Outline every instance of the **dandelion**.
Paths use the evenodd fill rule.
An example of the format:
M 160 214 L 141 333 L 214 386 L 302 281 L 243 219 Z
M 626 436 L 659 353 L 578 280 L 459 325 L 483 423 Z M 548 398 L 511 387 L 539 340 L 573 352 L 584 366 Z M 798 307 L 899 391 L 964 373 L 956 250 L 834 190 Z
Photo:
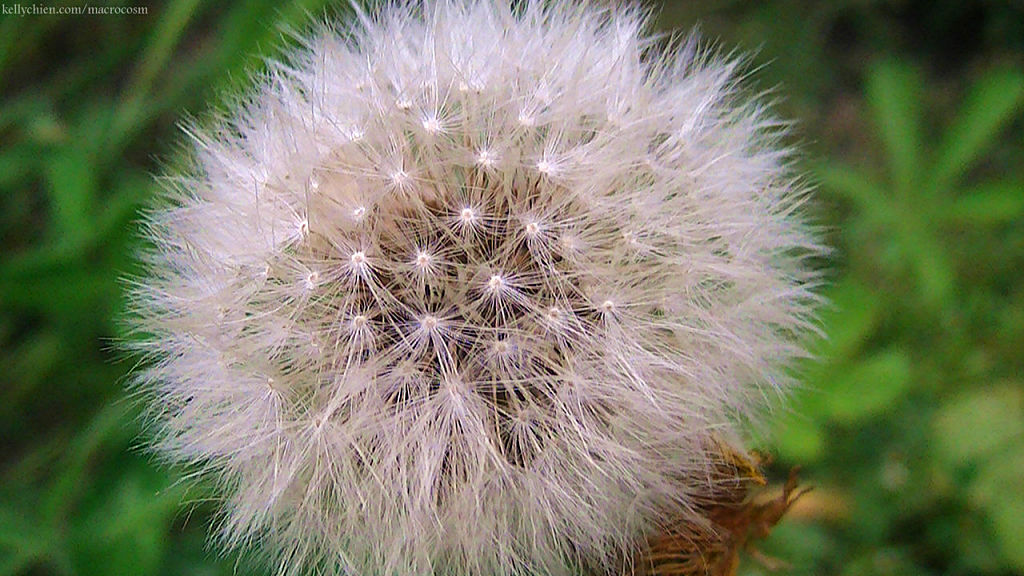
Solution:
M 136 384 L 150 399 L 156 449 L 172 461 L 192 465 L 217 482 L 224 497 L 223 540 L 228 546 L 257 546 L 272 555 L 280 573 L 375 574 L 564 574 L 629 570 L 635 551 L 671 517 L 705 526 L 699 504 L 717 489 L 724 442 L 739 447 L 745 429 L 786 386 L 785 363 L 800 353 L 799 336 L 811 325 L 815 276 L 805 263 L 819 248 L 798 214 L 805 195 L 789 167 L 778 124 L 759 103 L 739 96 L 735 61 L 719 58 L 688 42 L 664 50 L 646 33 L 647 15 L 636 8 L 528 1 L 511 8 L 498 0 L 435 0 L 421 4 L 395 2 L 343 29 L 325 27 L 284 63 L 274 63 L 258 88 L 226 116 L 192 130 L 192 167 L 167 179 L 167 205 L 148 216 L 148 270 L 133 293 L 139 346 L 149 359 Z

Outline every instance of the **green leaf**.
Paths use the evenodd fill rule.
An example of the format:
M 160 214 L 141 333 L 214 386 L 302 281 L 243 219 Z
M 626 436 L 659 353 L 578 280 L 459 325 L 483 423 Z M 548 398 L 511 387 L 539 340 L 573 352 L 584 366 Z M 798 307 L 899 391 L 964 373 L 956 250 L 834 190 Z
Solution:
M 824 296 L 829 304 L 822 314 L 822 323 L 827 339 L 815 350 L 824 363 L 838 364 L 854 357 L 862 348 L 874 332 L 881 317 L 877 295 L 853 277 L 846 277 L 835 284 Z
M 123 142 L 147 125 L 149 119 L 144 115 L 145 104 L 157 77 L 167 64 L 171 57 L 174 49 L 184 35 L 186 26 L 195 14 L 199 0 L 184 0 L 168 4 L 156 26 L 151 33 L 145 48 L 137 61 L 127 87 L 124 91 L 123 101 L 117 110 L 113 124 L 113 136 L 115 140 L 115 151 L 120 149 L 117 145 Z
M 889 411 L 909 388 L 911 377 L 911 362 L 907 352 L 897 348 L 889 348 L 856 363 L 837 373 L 824 391 L 828 413 L 834 420 L 844 423 L 854 423 Z
M 867 79 L 866 94 L 873 117 L 873 121 L 887 153 L 893 180 L 900 194 L 907 195 L 912 191 L 920 162 L 921 137 L 919 133 L 920 115 L 918 104 L 921 100 L 921 82 L 913 70 L 895 61 L 885 61 L 875 66 Z
M 825 436 L 820 424 L 807 415 L 800 413 L 784 418 L 777 418 L 773 426 L 772 437 L 772 450 L 778 458 L 785 462 L 807 464 L 818 461 L 824 454 L 826 443 Z
M 119 289 L 116 276 L 112 271 L 106 269 L 92 270 L 82 270 L 69 267 L 62 269 L 55 269 L 52 274 L 23 278 L 0 276 L 0 305 L 34 311 L 49 317 L 61 317 L 68 318 L 82 315 L 86 317 L 101 311 L 117 298 Z
M 103 449 L 123 449 L 137 432 L 134 419 L 137 414 L 138 408 L 125 402 L 117 402 L 106 406 L 94 415 L 89 423 L 80 430 L 70 444 L 70 448 L 59 467 L 59 473 L 44 493 L 44 500 L 39 504 L 42 516 L 56 523 L 71 509 L 85 487 L 89 461 L 98 452 Z
M 1011 223 L 1024 217 L 1024 182 L 998 181 L 981 185 L 964 192 L 954 201 L 945 217 L 948 223 L 966 225 L 991 225 Z
M 0 426 L 0 431 L 11 429 L 10 425 L 20 420 L 22 416 L 19 412 L 20 407 L 44 386 L 56 367 L 62 360 L 62 343 L 60 335 L 56 331 L 48 329 L 37 333 L 32 338 L 21 341 L 12 350 L 0 352 L 0 363 L 18 376 L 0 392 L 3 405 L 0 409 L 0 417 L 4 420 Z
M 55 536 L 49 528 L 38 521 L 32 510 L 26 508 L 23 503 L 14 502 L 5 497 L 0 502 L 0 557 L 6 556 L 8 551 L 14 552 L 7 561 L 0 561 L 0 575 L 15 574 L 19 573 L 37 558 L 45 555 L 48 546 L 53 544 Z
M 872 220 L 879 222 L 888 222 L 897 216 L 892 209 L 892 204 L 887 198 L 885 189 L 863 173 L 837 163 L 824 163 L 815 168 L 815 176 L 823 191 L 831 191 L 852 204 Z
M 782 522 L 773 528 L 768 538 L 765 542 L 766 552 L 775 558 L 794 559 L 798 558 L 804 561 L 827 562 L 831 558 L 836 557 L 840 547 L 834 536 L 823 522 L 802 522 L 784 517 Z M 745 571 L 760 564 L 757 562 L 745 561 L 740 563 L 740 568 Z M 778 576 L 783 573 L 775 570 L 767 570 L 764 574 Z M 759 542 L 758 549 L 762 548 Z
M 91 504 L 80 516 L 72 533 L 73 557 L 79 574 L 83 576 L 114 574 L 155 574 L 161 562 L 167 545 L 167 536 L 172 521 L 182 497 L 182 489 L 168 487 L 168 479 L 147 466 L 136 464 L 120 472 L 114 483 L 97 484 L 98 492 Z
M 863 550 L 859 555 L 851 559 L 843 565 L 842 569 L 838 574 L 842 576 L 924 576 L 931 574 L 924 568 L 916 563 L 906 554 L 895 548 L 880 548 Z
M 1001 457 L 992 458 L 981 470 L 977 479 L 971 484 L 969 492 L 972 503 L 984 509 L 990 522 L 996 540 L 1006 561 L 1017 570 L 1024 570 L 1024 482 L 1020 482 L 1024 475 L 1024 448 L 1018 446 L 1011 453 Z
M 0 187 L 9 189 L 22 187 L 33 171 L 35 161 L 38 156 L 38 151 L 31 146 L 17 146 L 0 153 Z
M 962 111 L 946 132 L 931 174 L 930 184 L 933 191 L 940 192 L 952 186 L 955 182 L 987 148 L 994 143 L 999 132 L 1024 102 L 1024 75 L 1017 71 L 992 72 L 977 82 L 967 97 Z
M 984 460 L 1005 446 L 1024 439 L 1024 390 L 1019 385 L 1009 384 L 996 387 L 987 387 L 959 395 L 946 402 L 933 418 L 934 450 L 943 461 L 952 465 L 964 465 Z
M 105 244 L 109 241 L 110 237 L 119 233 L 128 228 L 129 224 L 137 215 L 138 211 L 144 200 L 150 196 L 155 187 L 151 178 L 135 173 L 131 173 L 123 176 L 105 203 L 103 208 L 97 216 L 96 227 L 98 239 Z
M 95 205 L 95 199 L 97 188 L 95 173 L 87 156 L 80 150 L 69 148 L 55 155 L 50 162 L 48 174 L 51 190 L 51 201 L 54 231 L 59 241 L 74 246 L 82 244 L 92 233 L 92 210 Z
M 899 238 L 904 255 L 916 278 L 918 288 L 925 304 L 934 307 L 943 305 L 950 301 L 954 290 L 956 276 L 953 265 L 944 246 L 933 233 L 930 225 L 908 216 L 903 222 L 903 233 Z

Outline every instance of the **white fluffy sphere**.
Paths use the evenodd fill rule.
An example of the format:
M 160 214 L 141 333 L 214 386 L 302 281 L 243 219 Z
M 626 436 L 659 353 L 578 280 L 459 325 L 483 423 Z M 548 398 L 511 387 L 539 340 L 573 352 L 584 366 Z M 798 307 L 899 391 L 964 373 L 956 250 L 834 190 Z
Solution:
M 690 43 L 663 51 L 645 34 L 646 18 L 638 9 L 529 1 L 511 9 L 499 0 L 438 0 L 420 4 L 393 4 L 345 29 L 326 28 L 269 73 L 253 93 L 212 125 L 190 129 L 194 150 L 192 168 L 169 179 L 168 204 L 150 214 L 148 270 L 135 291 L 135 324 L 150 362 L 137 378 L 158 429 L 156 447 L 171 460 L 195 465 L 218 481 L 225 497 L 224 536 L 234 546 L 259 540 L 284 573 L 310 570 L 331 574 L 563 574 L 616 569 L 664 518 L 695 507 L 720 456 L 715 442 L 733 437 L 786 383 L 783 370 L 810 321 L 815 277 L 805 264 L 818 247 L 798 213 L 804 195 L 788 167 L 777 124 L 755 101 L 737 97 L 735 63 L 702 53 Z

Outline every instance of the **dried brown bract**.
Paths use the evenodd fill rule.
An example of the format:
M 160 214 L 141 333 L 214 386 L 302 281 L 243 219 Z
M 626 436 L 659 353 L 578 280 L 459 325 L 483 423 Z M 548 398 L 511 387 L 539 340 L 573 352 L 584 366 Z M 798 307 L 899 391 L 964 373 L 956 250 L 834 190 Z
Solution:
M 799 486 L 798 468 L 792 469 L 786 482 L 778 492 L 768 487 L 767 482 L 760 470 L 763 463 L 757 454 L 745 455 L 723 446 L 723 458 L 719 467 L 713 472 L 715 489 L 703 501 L 702 510 L 708 522 L 704 525 L 681 523 L 651 540 L 649 548 L 636 566 L 636 572 L 650 576 L 735 576 L 742 551 L 772 571 L 785 567 L 784 562 L 761 553 L 756 546 L 757 541 L 765 539 L 794 503 L 811 488 Z

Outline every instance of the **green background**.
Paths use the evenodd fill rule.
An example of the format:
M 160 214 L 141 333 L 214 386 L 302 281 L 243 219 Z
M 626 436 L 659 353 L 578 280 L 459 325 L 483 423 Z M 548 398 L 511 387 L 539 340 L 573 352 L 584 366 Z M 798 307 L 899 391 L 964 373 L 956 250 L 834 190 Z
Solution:
M 810 208 L 835 251 L 825 265 L 830 303 L 822 318 L 824 337 L 813 345 L 819 359 L 799 367 L 803 387 L 771 417 L 772 478 L 781 481 L 791 466 L 801 463 L 806 484 L 815 486 L 776 530 L 762 550 L 789 563 L 780 574 L 1024 575 L 1024 121 L 1024 4 L 1011 0 L 785 0 L 773 2 L 714 0 L 668 3 L 659 8 L 658 27 L 688 29 L 699 22 L 705 37 L 753 54 L 752 89 L 773 89 L 779 113 L 796 121 L 792 142 L 803 148 L 802 168 L 819 189 Z M 204 486 L 185 488 L 180 470 L 159 466 L 142 451 L 137 407 L 123 389 L 132 360 L 116 350 L 124 301 L 123 276 L 132 273 L 139 210 L 157 190 L 153 177 L 183 146 L 176 122 L 188 114 L 204 115 L 227 94 L 243 89 L 263 57 L 293 43 L 283 31 L 299 29 L 326 10 L 323 2 L 193 2 L 146 3 L 147 15 L 0 17 L 0 575 L 261 574 L 251 562 L 210 549 L 206 537 L 217 510 Z M 743 573 L 763 573 L 757 562 L 747 559 Z

